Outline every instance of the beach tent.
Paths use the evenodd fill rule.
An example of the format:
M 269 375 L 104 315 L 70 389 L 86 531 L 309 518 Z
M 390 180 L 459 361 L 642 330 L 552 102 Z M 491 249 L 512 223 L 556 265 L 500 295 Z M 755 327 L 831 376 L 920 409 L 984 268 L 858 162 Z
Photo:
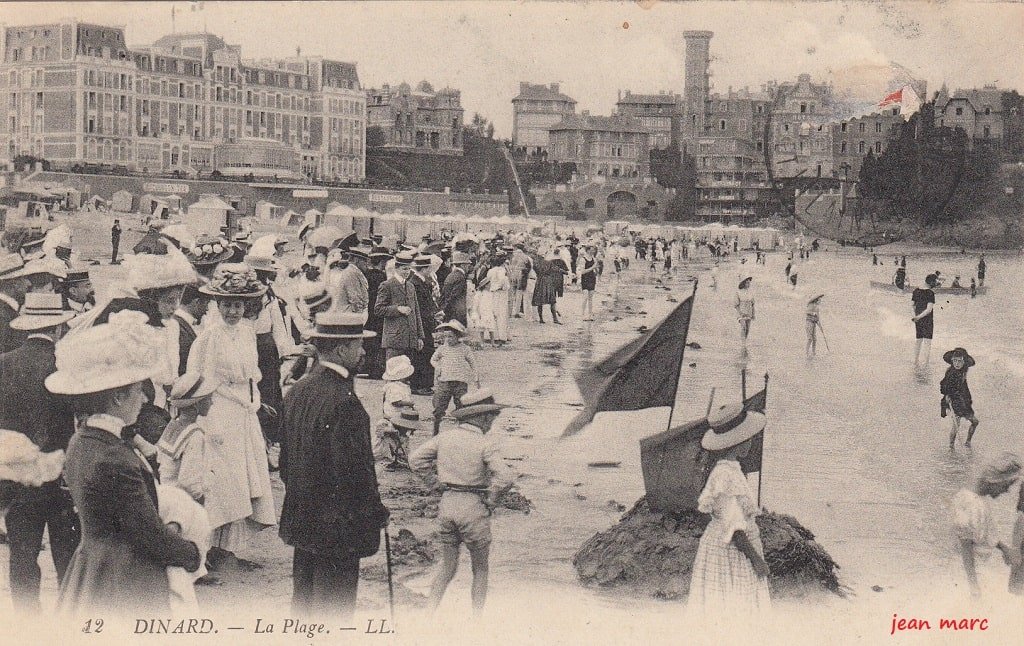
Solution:
M 119 190 L 112 195 L 111 202 L 111 210 L 119 212 L 123 212 L 127 213 L 132 211 L 134 198 L 133 200 L 133 194 L 126 190 Z
M 346 230 L 355 229 L 353 221 L 354 209 L 346 205 L 335 202 L 328 209 L 324 215 L 323 220 L 325 224 L 332 224 Z
M 169 219 L 170 215 L 170 208 L 168 204 L 160 200 L 154 200 L 152 203 L 152 211 L 151 216 L 155 219 L 162 220 Z
M 299 213 L 293 210 L 289 209 L 281 216 L 281 223 L 287 226 L 299 226 L 303 221 L 303 216 Z
M 284 207 L 278 206 L 266 200 L 261 200 L 256 202 L 256 217 L 258 221 L 270 223 L 279 221 L 286 210 Z
M 215 195 L 201 195 L 200 199 L 189 207 L 187 214 L 183 219 L 184 224 L 198 234 L 219 235 L 222 226 L 227 224 L 228 212 L 232 210 L 232 206 Z
M 323 212 L 315 208 L 311 208 L 304 211 L 302 222 L 305 223 L 310 223 L 313 227 L 318 227 L 324 225 Z

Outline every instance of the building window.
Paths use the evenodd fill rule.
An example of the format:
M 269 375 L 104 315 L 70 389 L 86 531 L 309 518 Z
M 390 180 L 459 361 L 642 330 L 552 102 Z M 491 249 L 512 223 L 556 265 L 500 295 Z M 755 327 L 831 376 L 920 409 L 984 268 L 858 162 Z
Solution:
M 991 109 L 989 106 L 985 106 L 984 113 L 986 116 L 991 114 Z
M 859 132 L 861 132 L 862 133 L 866 131 L 866 124 L 862 122 L 862 123 L 859 124 Z
M 862 154 L 865 152 L 865 143 L 864 141 L 860 141 L 858 145 L 858 152 Z
M 801 102 L 800 107 L 800 113 L 802 114 L 807 112 L 807 104 Z
M 874 147 L 875 153 L 881 154 L 882 150 L 882 146 L 881 142 L 875 142 Z
M 845 154 L 847 152 L 847 148 L 848 146 L 846 141 L 842 141 L 841 144 L 841 154 Z
M 726 120 L 722 119 L 724 120 L 720 120 L 719 125 L 720 130 L 726 130 Z
M 961 107 L 957 107 L 955 110 L 955 114 L 958 116 L 962 116 L 963 114 L 963 108 Z
M 877 133 L 881 133 L 882 131 L 882 125 L 880 122 L 876 122 L 875 125 L 875 132 Z
M 987 139 L 990 138 L 990 134 L 991 134 L 989 126 L 984 126 L 983 131 L 983 137 Z

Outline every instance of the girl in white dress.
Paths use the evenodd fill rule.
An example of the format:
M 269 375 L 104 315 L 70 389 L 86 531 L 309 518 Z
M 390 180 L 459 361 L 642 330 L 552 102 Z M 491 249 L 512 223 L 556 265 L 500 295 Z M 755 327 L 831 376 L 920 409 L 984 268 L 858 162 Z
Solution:
M 700 618 L 713 619 L 724 617 L 750 617 L 757 611 L 766 610 L 770 604 L 768 581 L 769 570 L 763 555 L 763 548 L 755 519 L 759 510 L 738 461 L 746 456 L 753 438 L 763 431 L 766 421 L 764 414 L 744 410 L 741 404 L 721 406 L 707 418 L 711 427 L 702 440 L 702 447 L 717 459 L 698 501 L 698 510 L 712 516 L 701 538 L 694 564 L 688 600 L 688 611 Z
M 256 334 L 252 325 L 243 322 L 246 302 L 263 294 L 266 288 L 259 282 L 252 268 L 239 262 L 219 266 L 209 284 L 199 288 L 202 292 L 213 297 L 217 303 L 220 318 L 204 329 L 191 348 L 188 364 L 189 371 L 220 384 L 214 393 L 210 410 L 202 423 L 206 432 L 206 453 L 210 479 L 204 504 L 213 530 L 209 561 L 214 570 L 222 563 L 236 560 L 233 552 L 245 546 L 252 534 L 276 523 L 276 518 L 264 441 L 257 415 L 261 405 L 258 383 L 262 377 L 257 364 Z M 242 566 L 253 566 L 252 562 L 237 560 Z

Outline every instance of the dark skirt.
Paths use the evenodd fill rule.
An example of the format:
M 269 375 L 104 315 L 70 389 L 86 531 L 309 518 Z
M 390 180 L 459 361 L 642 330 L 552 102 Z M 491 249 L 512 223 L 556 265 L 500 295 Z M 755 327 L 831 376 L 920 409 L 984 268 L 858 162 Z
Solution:
M 283 398 L 281 388 L 280 357 L 272 333 L 257 334 L 256 341 L 257 345 L 258 364 L 262 377 L 258 385 L 262 403 L 272 407 L 277 414 L 271 413 L 262 408 L 258 411 L 257 415 L 266 440 L 274 443 L 280 442 L 280 416 Z
M 532 305 L 536 307 L 546 305 L 552 305 L 556 304 L 558 295 L 557 288 L 552 276 L 545 274 L 540 277 L 536 282 L 531 301 Z

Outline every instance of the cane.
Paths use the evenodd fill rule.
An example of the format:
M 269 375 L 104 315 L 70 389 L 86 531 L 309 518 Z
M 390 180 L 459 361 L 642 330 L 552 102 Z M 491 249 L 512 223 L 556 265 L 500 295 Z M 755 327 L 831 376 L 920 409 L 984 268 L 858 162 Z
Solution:
M 827 352 L 831 352 L 824 329 L 819 320 L 817 324 L 821 331 L 823 341 L 824 341 L 826 348 Z
M 389 530 L 385 526 L 384 531 L 387 573 L 388 593 L 389 609 L 392 626 L 395 626 L 394 600 L 392 554 Z

